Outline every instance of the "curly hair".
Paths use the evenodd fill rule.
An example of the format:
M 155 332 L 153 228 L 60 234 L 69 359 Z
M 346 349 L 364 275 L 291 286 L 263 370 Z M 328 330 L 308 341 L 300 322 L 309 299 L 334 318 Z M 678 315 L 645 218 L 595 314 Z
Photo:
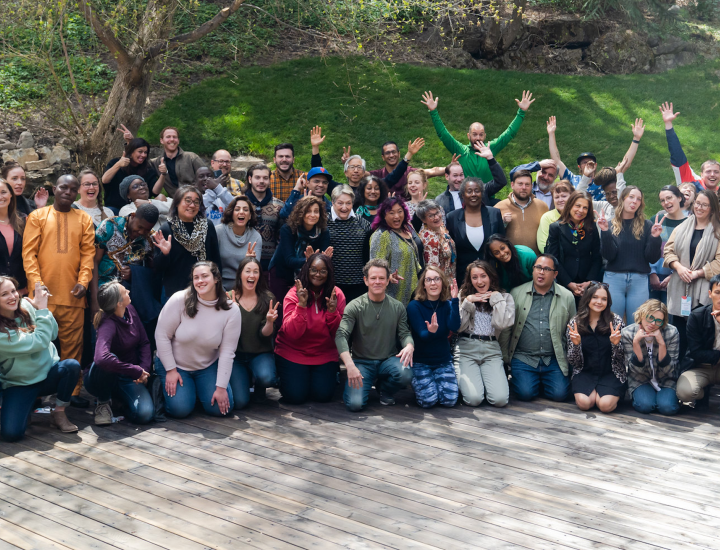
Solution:
M 250 228 L 256 227 L 257 223 L 257 215 L 255 207 L 247 196 L 243 195 L 239 195 L 232 200 L 225 209 L 221 220 L 221 224 L 230 225 L 234 224 L 234 210 L 238 202 L 245 202 L 248 206 L 250 214 L 250 218 L 247 222 L 247 227 Z
M 459 292 L 459 296 L 461 300 L 472 294 L 477 292 L 472 282 L 472 271 L 477 268 L 482 269 L 487 275 L 490 281 L 488 290 L 502 292 L 500 284 L 500 280 L 497 272 L 489 262 L 482 260 L 476 260 L 467 266 L 464 280 Z M 475 302 L 476 308 L 481 311 L 493 311 L 488 302 Z
M 327 304 L 324 298 L 330 297 L 335 286 L 334 274 L 334 270 L 332 261 L 329 257 L 322 253 L 318 252 L 311 255 L 302 267 L 298 278 L 303 288 L 310 290 L 311 284 L 309 278 L 309 271 L 313 263 L 319 259 L 324 262 L 327 273 L 327 278 L 317 298 L 312 291 L 308 291 L 308 306 L 313 301 L 315 301 L 317 308 L 323 310 L 327 310 Z
M 399 204 L 402 208 L 404 213 L 404 219 L 401 228 L 402 230 L 412 234 L 413 230 L 410 220 L 409 210 L 404 200 L 398 196 L 387 198 L 379 205 L 376 216 L 371 225 L 373 231 L 379 228 L 382 230 L 391 231 L 391 229 L 386 222 L 385 217 L 387 214 L 394 206 Z
M 303 219 L 308 210 L 314 205 L 317 205 L 319 210 L 319 219 L 316 226 L 321 231 L 326 229 L 327 225 L 327 216 L 325 204 L 323 200 L 314 196 L 307 196 L 298 200 L 287 220 L 287 224 L 291 229 L 293 233 L 297 233 L 298 228 L 303 224 Z

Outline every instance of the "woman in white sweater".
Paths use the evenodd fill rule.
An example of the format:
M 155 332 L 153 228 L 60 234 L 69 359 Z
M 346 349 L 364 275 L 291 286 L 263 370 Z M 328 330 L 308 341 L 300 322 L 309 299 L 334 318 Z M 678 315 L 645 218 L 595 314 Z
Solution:
M 194 410 L 196 399 L 200 400 L 206 413 L 215 416 L 225 415 L 235 406 L 229 382 L 236 350 L 241 331 L 241 316 L 237 305 L 227 298 L 222 286 L 221 275 L 217 265 L 212 262 L 200 261 L 194 265 L 191 274 L 192 283 L 187 289 L 173 294 L 161 311 L 155 335 L 157 346 L 156 370 L 163 382 L 167 415 L 177 418 L 184 418 Z

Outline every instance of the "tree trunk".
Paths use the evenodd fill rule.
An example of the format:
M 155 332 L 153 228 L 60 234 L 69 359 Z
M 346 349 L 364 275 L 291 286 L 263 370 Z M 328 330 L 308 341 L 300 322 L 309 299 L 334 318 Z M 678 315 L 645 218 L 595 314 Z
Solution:
M 87 138 L 83 147 L 82 160 L 102 173 L 106 164 L 111 158 L 121 156 L 124 145 L 122 133 L 117 131 L 121 123 L 136 133 L 143 119 L 143 113 L 158 61 L 158 56 L 148 54 L 151 47 L 167 42 L 178 0 L 149 0 L 136 36 L 136 41 L 127 53 L 116 57 L 118 65 L 116 77 L 101 117 L 91 135 Z
M 157 61 L 154 59 L 147 61 L 140 57 L 134 59 L 132 67 L 118 66 L 117 74 L 102 115 L 97 125 L 83 148 L 84 161 L 96 169 L 103 170 L 105 165 L 110 158 L 121 156 L 124 145 L 122 133 L 117 131 L 121 123 L 135 132 L 141 126 L 144 107 L 146 103 Z

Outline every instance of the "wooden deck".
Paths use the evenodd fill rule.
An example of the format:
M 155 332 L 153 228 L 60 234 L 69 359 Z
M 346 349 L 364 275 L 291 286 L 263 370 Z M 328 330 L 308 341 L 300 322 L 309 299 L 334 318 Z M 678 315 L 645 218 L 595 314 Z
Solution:
M 80 425 L 80 434 L 62 435 L 37 421 L 20 444 L 0 444 L 0 548 L 73 549 L 329 548 L 552 549 L 720 549 L 720 417 L 717 398 L 708 413 L 686 412 L 675 418 L 636 415 L 626 403 L 616 414 L 582 413 L 572 404 L 554 404 L 542 400 L 527 404 L 514 401 L 503 411 L 491 407 L 420 410 L 404 391 L 395 407 L 381 407 L 373 395 L 367 412 L 350 415 L 338 401 L 327 405 L 288 406 L 277 403 L 278 393 L 271 389 L 268 401 L 231 418 L 217 420 L 197 413 L 188 419 L 141 427 L 125 423 L 95 428 L 89 412 L 74 410 L 70 417 Z

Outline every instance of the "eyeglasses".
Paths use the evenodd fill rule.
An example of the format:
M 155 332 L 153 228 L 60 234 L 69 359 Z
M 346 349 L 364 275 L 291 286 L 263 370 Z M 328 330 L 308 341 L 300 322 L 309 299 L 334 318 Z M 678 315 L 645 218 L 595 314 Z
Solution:
M 310 274 L 316 275 L 319 274 L 325 276 L 328 274 L 328 270 L 326 269 L 321 269 L 319 270 L 315 268 L 311 267 L 309 270 Z
M 362 165 L 349 165 L 347 169 L 350 171 L 359 171 L 363 170 L 363 169 Z
M 547 273 L 555 272 L 556 270 L 552 268 L 538 265 L 534 265 L 536 266 L 533 266 L 533 269 L 538 272 Z
M 647 314 L 646 319 L 648 322 L 657 326 L 662 326 L 664 323 L 664 318 L 656 318 L 652 315 L 648 315 Z
M 694 205 L 696 209 L 700 209 L 703 210 L 708 209 L 710 208 L 710 204 L 705 204 L 697 202 L 697 199 Z
M 198 207 L 200 206 L 200 202 L 199 200 L 195 200 L 188 198 L 184 198 L 183 201 L 187 206 L 191 206 Z
M 86 188 L 92 188 L 99 187 L 99 183 L 97 182 L 86 182 L 81 185 L 81 187 Z
M 442 216 L 440 212 L 438 211 L 433 211 L 433 212 L 426 214 L 426 217 L 430 219 L 441 218 Z
M 425 282 L 430 283 L 432 284 L 441 282 L 442 279 L 439 277 L 431 277 L 433 278 L 426 277 L 425 280 Z

